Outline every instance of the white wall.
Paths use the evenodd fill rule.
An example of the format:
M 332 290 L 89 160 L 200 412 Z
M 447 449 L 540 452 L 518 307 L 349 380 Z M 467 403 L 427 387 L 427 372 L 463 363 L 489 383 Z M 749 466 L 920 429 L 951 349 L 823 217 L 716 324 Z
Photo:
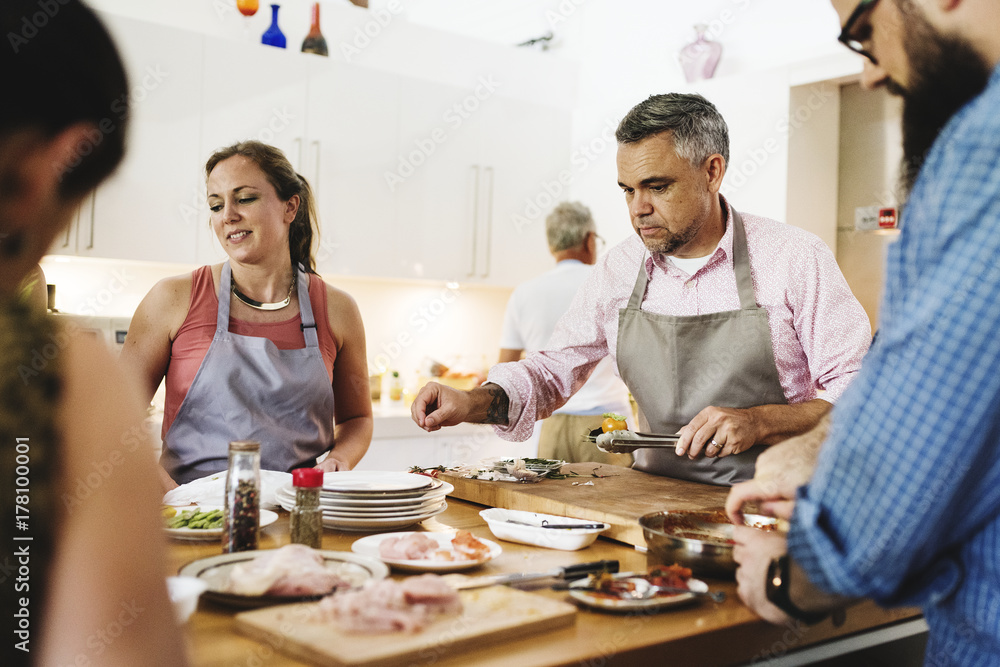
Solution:
M 365 325 L 369 366 L 372 371 L 399 369 L 408 389 L 416 389 L 417 371 L 424 357 L 428 356 L 453 368 L 468 367 L 472 371 L 481 371 L 483 363 L 495 363 L 499 350 L 499 340 L 503 312 L 511 290 L 503 288 L 465 285 L 452 289 L 442 284 L 351 279 L 335 276 L 323 276 L 329 283 L 349 293 L 357 302 Z M 66 313 L 129 317 L 152 286 L 161 279 L 191 271 L 194 266 L 49 256 L 41 263 L 48 283 L 57 285 L 56 308 Z
M 876 92 L 862 90 L 858 84 L 850 84 L 841 89 L 840 156 L 838 204 L 838 262 L 852 290 L 869 315 L 873 330 L 877 327 L 879 309 L 884 281 L 885 259 L 888 245 L 896 239 L 898 231 L 854 231 L 854 209 L 863 206 L 897 206 L 894 190 L 902 154 L 901 141 L 901 101 L 880 90 Z

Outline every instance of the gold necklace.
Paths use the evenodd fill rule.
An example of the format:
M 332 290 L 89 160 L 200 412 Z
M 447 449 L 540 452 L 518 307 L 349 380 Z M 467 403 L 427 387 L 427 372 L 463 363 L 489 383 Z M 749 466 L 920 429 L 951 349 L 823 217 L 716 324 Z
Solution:
M 292 292 L 296 284 L 297 273 L 293 267 L 293 273 L 292 278 L 287 295 L 282 301 L 268 303 L 255 300 L 247 296 L 240 291 L 236 285 L 235 280 L 231 280 L 231 291 L 235 297 L 246 305 L 259 310 L 270 311 L 279 310 L 289 305 Z

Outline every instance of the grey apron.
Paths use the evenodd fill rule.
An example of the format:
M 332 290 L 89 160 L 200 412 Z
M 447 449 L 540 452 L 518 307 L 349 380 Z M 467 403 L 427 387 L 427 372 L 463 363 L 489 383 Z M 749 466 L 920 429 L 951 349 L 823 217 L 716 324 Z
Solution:
M 648 281 L 645 260 L 641 263 L 634 289 L 627 307 L 619 310 L 617 357 L 619 371 L 639 407 L 639 424 L 642 431 L 663 434 L 674 434 L 707 406 L 739 408 L 786 403 L 775 363 L 766 310 L 757 306 L 754 295 L 745 233 L 741 217 L 733 210 L 733 262 L 741 310 L 690 316 L 674 316 L 649 313 L 640 309 Z M 741 454 L 716 459 L 678 457 L 672 449 L 636 449 L 634 468 L 659 475 L 719 485 L 729 485 L 752 478 L 761 446 L 755 446 Z
M 308 291 L 309 275 L 300 267 L 297 280 L 302 327 L 306 345 L 303 349 L 280 350 L 267 338 L 229 333 L 231 270 L 228 260 L 221 271 L 216 332 L 209 348 L 166 436 L 161 462 L 177 483 L 184 483 L 228 468 L 228 442 L 235 440 L 255 440 L 261 442 L 261 469 L 284 471 L 315 464 L 315 458 L 333 445 L 333 391 L 319 347 L 317 331 Z

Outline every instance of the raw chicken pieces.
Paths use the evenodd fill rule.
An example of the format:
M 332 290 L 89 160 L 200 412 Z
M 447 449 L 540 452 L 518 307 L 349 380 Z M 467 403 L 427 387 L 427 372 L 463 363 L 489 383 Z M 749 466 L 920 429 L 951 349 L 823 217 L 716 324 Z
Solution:
M 350 585 L 334 572 L 327 568 L 321 555 L 311 548 L 298 544 L 290 544 L 268 554 L 260 556 L 247 563 L 237 564 L 230 573 L 228 592 L 243 595 L 307 596 L 328 594 L 340 585 Z
M 318 603 L 317 616 L 319 620 L 332 620 L 347 632 L 362 634 L 401 632 L 413 633 L 422 629 L 441 616 L 462 613 L 462 604 L 457 593 L 439 575 L 425 574 L 398 582 L 390 580 L 367 581 L 362 589 L 345 591 L 326 597 Z

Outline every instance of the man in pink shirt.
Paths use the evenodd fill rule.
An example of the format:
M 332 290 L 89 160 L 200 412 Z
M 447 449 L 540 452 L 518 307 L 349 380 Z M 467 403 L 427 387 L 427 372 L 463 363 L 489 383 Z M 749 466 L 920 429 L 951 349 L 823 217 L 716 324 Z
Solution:
M 858 370 L 872 336 L 867 316 L 849 289 L 829 249 L 815 235 L 776 221 L 736 211 L 719 193 L 728 160 L 728 129 L 717 109 L 700 95 L 654 95 L 631 110 L 618 127 L 618 178 L 636 235 L 613 248 L 598 264 L 554 332 L 547 348 L 518 362 L 495 366 L 483 386 L 464 393 L 431 382 L 420 391 L 411 409 L 416 424 L 428 431 L 463 422 L 492 423 L 502 438 L 524 441 L 535 423 L 557 409 L 586 381 L 597 362 L 609 355 L 639 406 L 640 430 L 663 434 L 681 433 L 675 450 L 642 448 L 635 452 L 637 470 L 726 486 L 750 478 L 762 447 L 810 429 L 826 414 Z

